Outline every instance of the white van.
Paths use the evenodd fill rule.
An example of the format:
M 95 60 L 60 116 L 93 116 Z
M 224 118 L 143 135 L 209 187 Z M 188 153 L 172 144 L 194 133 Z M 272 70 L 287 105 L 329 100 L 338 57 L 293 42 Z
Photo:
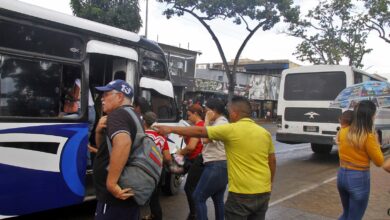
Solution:
M 383 81 L 383 79 L 349 66 L 335 65 L 313 65 L 287 69 L 282 72 L 277 112 L 279 124 L 276 136 L 277 141 L 285 143 L 310 143 L 314 153 L 329 153 L 333 145 L 333 140 L 339 128 L 338 118 L 341 114 L 342 110 L 338 108 L 329 108 L 330 104 L 343 89 L 351 85 L 365 81 L 374 80 Z

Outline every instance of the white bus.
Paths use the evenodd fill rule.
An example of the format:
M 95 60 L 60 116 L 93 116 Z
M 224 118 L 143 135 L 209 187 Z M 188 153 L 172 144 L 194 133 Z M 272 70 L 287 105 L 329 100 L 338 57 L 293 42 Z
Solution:
M 164 53 L 157 44 L 142 38 L 134 33 L 39 7 L 14 0 L 0 0 L 0 184 L 0 219 L 80 203 L 95 196 L 92 186 L 90 172 L 86 172 L 87 164 L 88 122 L 88 107 L 89 91 L 91 91 L 97 114 L 92 116 L 98 119 L 102 114 L 99 94 L 95 92 L 94 87 L 104 85 L 116 78 L 125 79 L 135 90 L 135 97 L 143 95 L 158 116 L 161 123 L 176 123 L 178 119 L 177 109 L 174 98 L 173 86 L 170 79 Z M 65 97 L 76 80 L 81 78 L 81 112 L 74 118 L 63 117 Z M 177 192 L 182 178 L 168 173 L 163 186 L 171 193 Z M 172 148 L 178 147 L 174 143 L 170 143 Z M 176 135 L 169 139 L 178 140 Z
M 298 143 L 310 143 L 314 153 L 329 153 L 333 145 L 333 139 L 339 128 L 339 124 L 338 119 L 342 112 L 341 108 L 329 108 L 330 104 L 343 89 L 351 85 L 362 82 L 372 80 L 384 81 L 383 79 L 349 66 L 335 65 L 316 65 L 312 66 L 304 66 L 285 70 L 282 72 L 277 114 L 278 116 L 278 129 L 276 135 L 276 140 L 280 142 L 293 144 Z

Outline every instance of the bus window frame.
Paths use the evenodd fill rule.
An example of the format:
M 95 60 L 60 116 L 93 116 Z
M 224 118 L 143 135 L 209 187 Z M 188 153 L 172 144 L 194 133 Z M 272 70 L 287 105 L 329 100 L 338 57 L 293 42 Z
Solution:
M 40 24 L 39 22 L 32 24 L 32 23 L 36 21 L 27 21 L 23 19 L 15 19 L 2 16 L 0 16 L 0 21 L 2 20 L 32 27 L 33 28 L 39 28 L 44 30 L 48 30 L 62 34 L 74 36 L 74 37 L 79 39 L 80 41 L 82 46 L 80 59 L 73 59 L 65 57 L 35 52 L 4 47 L 0 47 L 0 53 L 4 51 L 4 52 L 8 52 L 12 53 L 16 55 L 29 55 L 33 57 L 39 57 L 56 60 L 57 61 L 65 61 L 74 63 L 75 62 L 81 62 L 86 59 L 87 54 L 86 49 L 86 45 L 87 39 L 85 39 L 82 35 L 71 32 L 57 28 Z M 35 19 L 33 18 L 29 18 L 33 20 Z M 59 27 L 61 26 L 60 24 Z
M 66 65 L 80 68 L 81 86 L 82 92 L 81 100 L 81 109 L 80 113 L 78 117 L 72 118 L 67 118 L 58 116 L 56 117 L 42 117 L 20 116 L 0 116 L 0 121 L 3 122 L 38 122 L 36 121 L 43 122 L 53 122 L 51 121 L 60 122 L 79 122 L 87 120 L 86 109 L 87 105 L 85 100 L 88 100 L 88 90 L 84 91 L 86 87 L 86 84 L 88 84 L 86 74 L 86 67 L 84 63 L 79 63 L 62 61 L 33 56 L 29 56 L 21 53 L 17 54 L 10 53 L 4 52 L 0 50 L 0 54 L 2 54 L 14 57 L 25 59 L 33 60 L 38 62 L 43 61 L 56 62 L 63 66 Z M 61 72 L 60 86 L 60 88 L 63 84 L 63 72 Z M 62 91 L 60 91 L 60 100 L 62 95 Z M 59 108 L 59 114 L 61 111 Z

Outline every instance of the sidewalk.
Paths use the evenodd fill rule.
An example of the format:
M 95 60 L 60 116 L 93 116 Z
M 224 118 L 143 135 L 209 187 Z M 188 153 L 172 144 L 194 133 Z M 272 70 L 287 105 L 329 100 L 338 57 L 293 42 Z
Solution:
M 337 188 L 337 180 L 335 179 L 331 181 L 311 190 L 295 196 L 285 201 L 270 207 L 267 213 L 267 219 L 304 219 L 317 220 L 337 219 L 342 212 L 342 208 Z M 371 169 L 371 190 L 369 204 L 365 214 L 364 219 L 369 220 L 381 220 L 390 219 L 388 212 L 390 208 L 390 174 L 386 172 L 381 168 L 376 167 L 372 164 Z

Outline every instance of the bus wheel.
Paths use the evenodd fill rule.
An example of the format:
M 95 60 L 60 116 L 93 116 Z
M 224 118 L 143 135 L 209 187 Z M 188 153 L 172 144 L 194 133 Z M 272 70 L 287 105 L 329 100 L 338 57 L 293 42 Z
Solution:
M 163 192 L 169 195 L 174 195 L 178 193 L 180 189 L 181 183 L 182 183 L 184 178 L 183 175 L 179 174 L 176 174 L 168 172 L 167 173 L 165 177 L 165 183 L 162 188 Z
M 317 144 L 311 143 L 311 148 L 314 153 L 319 154 L 328 154 L 330 153 L 332 149 L 332 145 L 324 144 Z

